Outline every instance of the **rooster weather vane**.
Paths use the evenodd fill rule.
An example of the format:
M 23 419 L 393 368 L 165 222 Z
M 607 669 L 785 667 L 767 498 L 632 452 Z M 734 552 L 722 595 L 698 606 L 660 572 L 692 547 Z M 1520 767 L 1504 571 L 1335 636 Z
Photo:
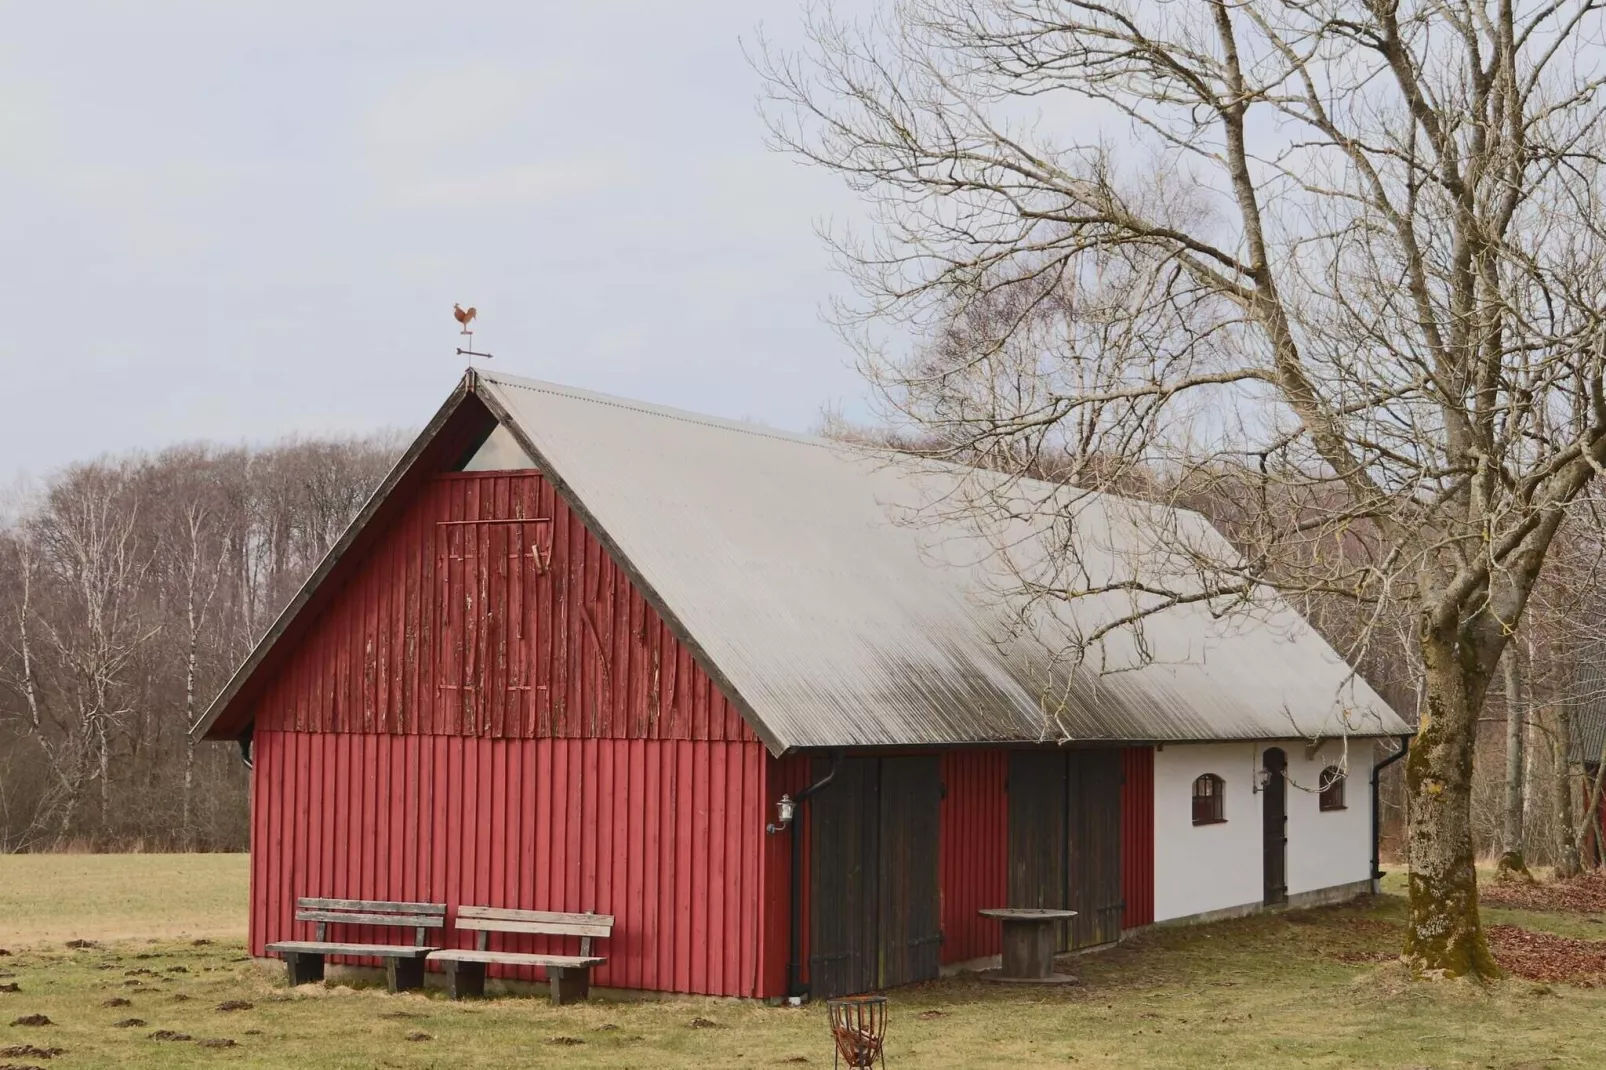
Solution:
M 473 306 L 464 309 L 460 303 L 454 303 L 453 313 L 454 317 L 461 327 L 460 334 L 468 337 L 467 348 L 458 347 L 456 351 L 458 356 L 481 357 L 489 359 L 494 356 L 487 352 L 478 352 L 473 349 L 473 334 L 472 325 L 477 316 L 477 308 Z

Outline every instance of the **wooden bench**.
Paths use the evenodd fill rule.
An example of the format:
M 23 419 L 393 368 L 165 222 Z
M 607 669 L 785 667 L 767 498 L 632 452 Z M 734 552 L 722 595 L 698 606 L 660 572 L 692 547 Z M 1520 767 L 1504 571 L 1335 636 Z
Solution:
M 425 945 L 426 930 L 444 928 L 446 906 L 428 903 L 299 898 L 295 921 L 316 923 L 316 940 L 268 943 L 266 951 L 284 956 L 291 987 L 323 980 L 327 955 L 380 958 L 385 961 L 388 989 L 393 992 L 422 988 L 425 958 L 438 948 Z M 327 939 L 327 926 L 331 924 L 401 927 L 415 929 L 415 941 L 413 946 L 333 942 Z
M 544 967 L 548 976 L 554 1006 L 587 998 L 591 966 L 605 964 L 606 958 L 591 955 L 592 939 L 609 937 L 615 919 L 608 915 L 532 911 L 463 905 L 457 911 L 456 929 L 478 931 L 476 949 L 448 949 L 431 952 L 429 961 L 443 964 L 449 999 L 483 996 L 487 965 Z M 580 954 L 576 956 L 489 951 L 488 938 L 492 932 L 580 937 Z

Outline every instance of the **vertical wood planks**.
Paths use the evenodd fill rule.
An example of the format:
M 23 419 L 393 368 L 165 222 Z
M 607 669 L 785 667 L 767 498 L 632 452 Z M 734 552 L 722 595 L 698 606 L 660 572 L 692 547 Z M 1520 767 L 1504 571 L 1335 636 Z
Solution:
M 342 563 L 334 594 L 289 648 L 255 706 L 258 729 L 305 732 L 457 734 L 496 738 L 617 738 L 749 741 L 757 738 L 580 520 L 537 472 L 447 473 L 427 481 L 365 551 Z
M 1130 929 L 1152 923 L 1154 919 L 1154 753 L 1153 747 L 1132 747 L 1123 750 L 1122 818 L 1122 886 L 1125 905 L 1122 922 L 1123 928 Z
M 545 910 L 608 913 L 617 917 L 613 935 L 601 948 L 610 961 L 594 975 L 598 985 L 726 996 L 764 996 L 760 962 L 765 806 L 758 790 L 768 756 L 758 742 L 519 739 L 259 731 L 254 771 L 251 948 L 259 956 L 267 942 L 302 937 L 291 922 L 295 898 L 303 896 L 413 900 Z M 575 950 L 556 937 L 497 936 L 492 947 L 531 952 Z M 468 947 L 469 938 L 447 929 L 446 939 Z
M 961 962 L 1001 953 L 1001 929 L 997 923 L 978 916 L 977 910 L 1007 905 L 1008 796 L 1005 790 L 1008 767 L 1008 752 L 1001 750 L 950 751 L 942 755 L 941 764 L 945 795 L 941 807 L 940 879 L 942 888 L 943 964 Z

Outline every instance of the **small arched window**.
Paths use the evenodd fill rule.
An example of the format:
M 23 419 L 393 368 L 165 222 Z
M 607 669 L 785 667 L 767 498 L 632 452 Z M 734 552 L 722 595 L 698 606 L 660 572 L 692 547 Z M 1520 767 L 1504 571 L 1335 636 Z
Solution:
M 1324 811 L 1346 810 L 1345 795 L 1345 785 L 1347 777 L 1344 771 L 1336 766 L 1328 766 L 1323 770 L 1318 783 L 1319 791 L 1319 810 Z
M 1222 778 L 1213 774 L 1205 774 L 1198 777 L 1193 783 L 1192 810 L 1192 821 L 1195 826 L 1225 822 L 1224 809 L 1224 782 Z

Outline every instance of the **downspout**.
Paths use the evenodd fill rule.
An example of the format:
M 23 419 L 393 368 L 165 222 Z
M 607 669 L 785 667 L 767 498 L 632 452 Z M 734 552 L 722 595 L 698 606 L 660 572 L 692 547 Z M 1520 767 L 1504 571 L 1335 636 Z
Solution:
M 798 809 L 790 826 L 791 836 L 791 885 L 787 1000 L 798 1005 L 809 992 L 801 980 L 802 902 L 803 877 L 802 868 L 802 843 L 800 831 L 802 823 L 802 803 L 816 792 L 830 784 L 838 773 L 842 760 L 842 751 L 834 751 L 831 769 L 822 779 L 800 791 L 796 798 Z
M 1406 735 L 1399 737 L 1400 749 L 1382 761 L 1374 763 L 1371 774 L 1371 791 L 1372 857 L 1371 861 L 1372 873 L 1371 882 L 1373 895 L 1380 891 L 1380 882 L 1384 875 L 1380 868 L 1380 809 L 1379 805 L 1380 783 L 1380 774 L 1383 769 L 1405 757 L 1408 752 L 1412 736 Z

